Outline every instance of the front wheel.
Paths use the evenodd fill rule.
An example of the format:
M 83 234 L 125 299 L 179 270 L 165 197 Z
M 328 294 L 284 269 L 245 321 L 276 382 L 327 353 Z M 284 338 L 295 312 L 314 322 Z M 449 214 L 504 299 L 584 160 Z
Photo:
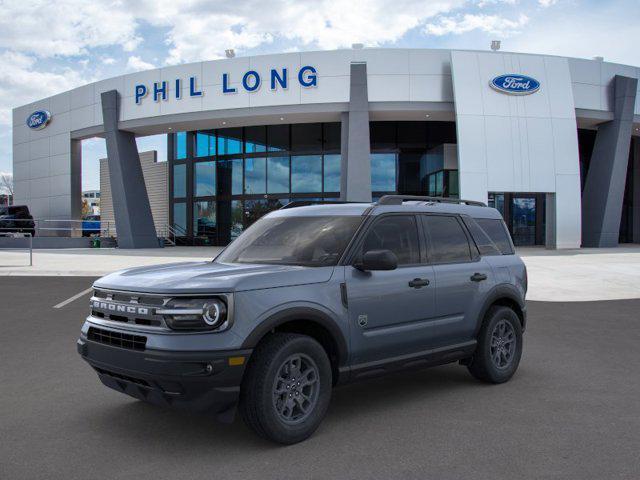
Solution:
M 468 367 L 469 372 L 477 379 L 491 383 L 502 383 L 508 381 L 514 374 L 518 367 L 522 353 L 523 344 L 522 329 L 519 318 L 513 310 L 507 307 L 495 306 L 488 311 L 477 338 L 478 344 L 476 351 Z
M 309 437 L 317 428 L 326 414 L 331 396 L 332 380 L 332 372 L 330 362 L 324 349 L 318 342 L 308 336 L 290 333 L 275 333 L 259 344 L 253 354 L 241 387 L 240 412 L 246 424 L 261 436 L 278 443 L 287 444 L 297 443 Z

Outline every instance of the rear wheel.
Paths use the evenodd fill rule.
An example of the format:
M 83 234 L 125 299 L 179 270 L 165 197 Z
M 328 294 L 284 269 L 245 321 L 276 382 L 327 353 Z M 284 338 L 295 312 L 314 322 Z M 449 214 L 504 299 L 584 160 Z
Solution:
M 332 374 L 330 362 L 322 346 L 312 338 L 304 335 L 288 333 L 275 333 L 259 344 L 253 354 L 241 388 L 240 411 L 245 423 L 262 437 L 283 444 L 297 443 L 309 437 L 318 427 L 325 415 L 330 401 L 332 384 Z
M 478 343 L 477 349 L 468 366 L 469 372 L 477 379 L 491 383 L 502 383 L 508 381 L 514 374 L 518 367 L 522 353 L 523 341 L 521 324 L 518 316 L 512 309 L 502 306 L 494 306 L 487 313 L 477 339 Z

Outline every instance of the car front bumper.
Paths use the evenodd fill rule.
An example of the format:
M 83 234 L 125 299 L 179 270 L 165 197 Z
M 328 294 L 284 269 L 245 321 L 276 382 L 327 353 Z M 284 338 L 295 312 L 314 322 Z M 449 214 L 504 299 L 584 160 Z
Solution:
M 221 421 L 232 421 L 240 391 L 240 386 L 246 365 L 251 354 L 251 350 L 190 352 L 177 352 L 154 350 L 132 350 L 103 344 L 90 340 L 83 334 L 77 342 L 78 353 L 93 367 L 104 385 L 125 394 L 157 405 L 181 408 L 192 412 L 216 414 Z

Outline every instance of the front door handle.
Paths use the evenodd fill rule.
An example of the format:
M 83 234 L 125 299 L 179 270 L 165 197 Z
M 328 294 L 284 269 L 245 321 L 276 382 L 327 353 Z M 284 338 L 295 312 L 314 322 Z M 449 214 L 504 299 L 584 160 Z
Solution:
M 470 278 L 471 281 L 478 282 L 482 281 L 487 279 L 487 275 L 476 272 Z
M 409 287 L 415 288 L 418 289 L 424 286 L 428 286 L 430 282 L 429 281 L 428 279 L 427 279 L 416 278 L 408 282 Z

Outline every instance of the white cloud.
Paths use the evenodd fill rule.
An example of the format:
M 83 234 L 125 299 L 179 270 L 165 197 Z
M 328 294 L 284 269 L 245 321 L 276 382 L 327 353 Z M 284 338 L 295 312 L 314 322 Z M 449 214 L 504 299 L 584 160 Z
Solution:
M 11 109 L 39 98 L 43 98 L 75 87 L 93 80 L 71 69 L 64 69 L 56 73 L 36 70 L 34 67 L 36 62 L 34 57 L 14 52 L 6 51 L 0 54 L 0 125 L 11 125 Z
M 152 24 L 169 28 L 167 39 L 169 46 L 168 64 L 222 57 L 225 48 L 240 50 L 253 48 L 282 39 L 308 47 L 326 49 L 347 47 L 354 43 L 363 43 L 367 45 L 379 45 L 397 40 L 410 30 L 425 23 L 436 15 L 449 12 L 464 5 L 466 0 L 413 1 L 409 0 L 372 0 L 356 2 L 348 2 L 337 0 L 318 0 L 311 5 L 307 2 L 292 2 L 285 0 L 277 0 L 266 3 L 260 0 L 247 0 L 242 2 L 228 3 L 165 1 L 153 8 L 145 9 L 145 19 Z
M 551 6 L 557 3 L 557 0 L 538 0 L 539 5 L 546 8 L 547 7 Z
M 65 0 L 47 1 L 43 0 L 27 2 L 20 0 L 9 0 L 2 3 L 0 10 L 0 47 L 9 48 L 14 51 L 30 53 L 42 57 L 67 56 L 84 54 L 91 48 L 115 45 L 119 45 L 126 50 L 133 50 L 142 39 L 135 33 L 138 23 L 126 2 L 111 0 L 90 2 L 81 0 Z
M 154 65 L 143 60 L 138 56 L 130 56 L 127 61 L 126 68 L 129 71 L 138 71 L 147 70 L 155 68 Z
M 516 34 L 530 21 L 526 15 L 522 14 L 513 20 L 496 15 L 478 14 L 465 14 L 461 16 L 449 17 L 441 17 L 434 23 L 427 24 L 424 29 L 425 33 L 438 36 L 450 34 L 460 34 L 467 33 L 474 30 L 479 30 L 486 33 L 499 35 L 505 37 Z
M 625 21 L 625 14 L 632 20 L 640 16 L 640 6 L 636 5 L 634 10 L 623 12 L 614 5 L 609 8 L 598 12 L 583 11 L 570 11 L 563 15 L 555 15 L 547 21 L 532 24 L 521 34 L 511 39 L 502 46 L 504 50 L 532 53 L 543 53 L 571 57 L 592 58 L 596 56 L 603 56 L 605 61 L 636 66 L 640 65 L 640 51 L 631 39 L 638 37 L 638 27 L 634 20 Z

